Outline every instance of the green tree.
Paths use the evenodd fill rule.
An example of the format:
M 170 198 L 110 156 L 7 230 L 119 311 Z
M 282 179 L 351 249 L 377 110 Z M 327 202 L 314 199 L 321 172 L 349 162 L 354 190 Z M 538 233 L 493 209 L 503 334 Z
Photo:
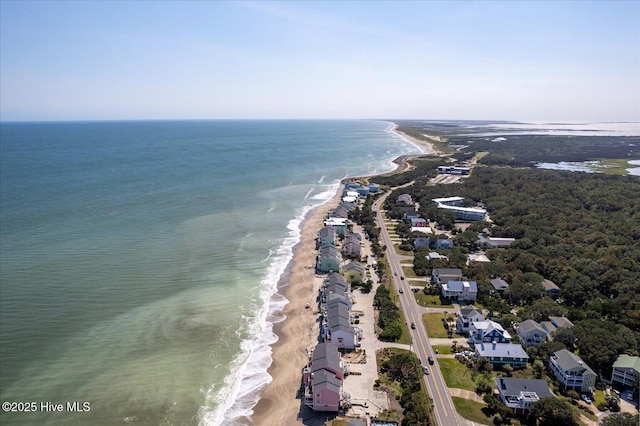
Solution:
M 625 413 L 616 413 L 603 417 L 599 424 L 602 426 L 638 426 L 640 423 L 640 415 L 633 415 L 629 413 L 623 412 Z
M 553 397 L 544 397 L 533 404 L 531 411 L 531 416 L 538 419 L 538 426 L 555 426 L 559 425 L 568 426 L 577 426 L 578 424 L 570 405 L 566 402 Z

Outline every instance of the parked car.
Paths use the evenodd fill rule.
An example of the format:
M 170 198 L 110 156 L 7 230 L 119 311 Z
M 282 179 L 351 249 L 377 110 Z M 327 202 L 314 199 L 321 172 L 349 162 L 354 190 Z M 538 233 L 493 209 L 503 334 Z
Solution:
M 581 395 L 582 400 L 588 404 L 591 404 L 592 402 L 592 401 L 588 396 L 583 394 L 584 395 Z
M 464 356 L 464 354 L 462 353 L 455 353 L 454 358 L 458 359 L 459 358 L 463 358 Z

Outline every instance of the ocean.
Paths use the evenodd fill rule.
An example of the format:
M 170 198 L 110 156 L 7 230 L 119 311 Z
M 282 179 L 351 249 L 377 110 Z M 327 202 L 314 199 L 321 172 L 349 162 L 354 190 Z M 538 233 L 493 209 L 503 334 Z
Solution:
M 265 372 L 271 361 L 272 323 L 283 319 L 279 313 L 287 300 L 276 293 L 278 282 L 292 256 L 292 247 L 299 241 L 301 221 L 312 208 L 330 200 L 344 177 L 381 173 L 393 169 L 392 160 L 400 155 L 419 153 L 418 149 L 391 132 L 392 123 L 381 121 L 194 121 L 1 123 L 0 134 L 0 400 L 16 403 L 0 415 L 1 424 L 102 425 L 223 425 L 245 424 L 261 390 L 271 379 Z

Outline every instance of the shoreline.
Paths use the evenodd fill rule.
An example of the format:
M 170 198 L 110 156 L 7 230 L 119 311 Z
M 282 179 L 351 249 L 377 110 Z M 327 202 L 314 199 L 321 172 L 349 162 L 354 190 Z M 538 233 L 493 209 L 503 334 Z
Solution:
M 279 425 L 303 424 L 300 418 L 301 402 L 298 396 L 302 377 L 301 372 L 308 359 L 309 351 L 317 344 L 319 331 L 317 323 L 318 314 L 315 301 L 324 276 L 316 276 L 314 268 L 307 268 L 308 265 L 315 265 L 316 255 L 315 239 L 327 212 L 340 204 L 345 182 L 348 178 L 342 180 L 332 198 L 309 211 L 300 226 L 300 240 L 293 248 L 293 256 L 279 280 L 277 293 L 289 300 L 281 312 L 286 316 L 284 320 L 273 325 L 273 333 L 279 338 L 272 346 L 272 363 L 266 372 L 272 377 L 272 381 L 263 389 L 258 402 L 253 408 L 252 422 L 256 425 Z M 420 141 L 396 130 L 398 126 L 394 123 L 392 133 L 417 147 L 423 154 L 400 156 L 392 161 L 397 167 L 388 173 L 396 173 L 406 170 L 410 159 L 423 155 L 440 155 L 433 146 L 425 141 Z M 311 309 L 305 308 L 306 303 L 311 305 Z

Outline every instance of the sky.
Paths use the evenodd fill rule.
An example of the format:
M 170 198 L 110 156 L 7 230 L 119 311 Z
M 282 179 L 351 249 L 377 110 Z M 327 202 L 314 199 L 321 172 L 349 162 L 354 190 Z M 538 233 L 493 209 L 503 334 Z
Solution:
M 614 121 L 640 121 L 640 1 L 397 1 L 289 1 L 279 2 L 257 1 L 18 1 L 0 0 L 0 121 L 180 119 L 415 119 L 508 120 L 546 122 Z

